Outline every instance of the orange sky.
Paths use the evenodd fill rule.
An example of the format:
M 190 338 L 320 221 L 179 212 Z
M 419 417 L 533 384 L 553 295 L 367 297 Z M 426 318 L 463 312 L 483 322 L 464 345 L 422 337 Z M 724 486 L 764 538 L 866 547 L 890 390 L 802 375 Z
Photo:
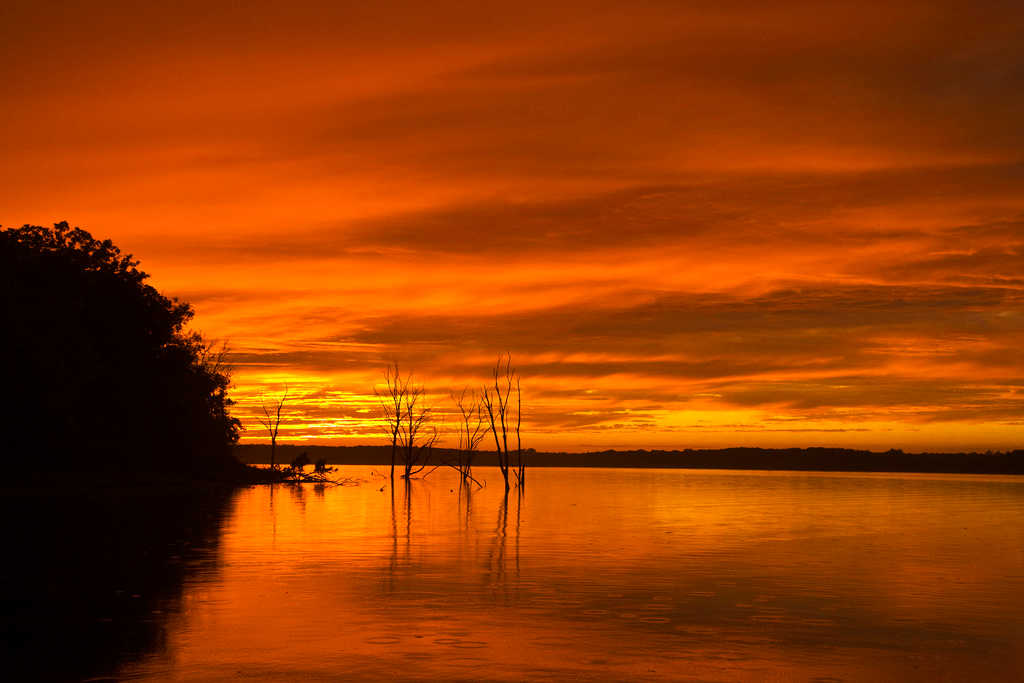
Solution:
M 374 442 L 372 388 L 391 359 L 418 373 L 443 414 L 448 390 L 480 383 L 499 352 L 510 350 L 524 377 L 528 445 L 543 448 L 835 445 L 919 449 L 1024 447 L 1024 40 L 1024 6 L 1017 2 L 910 2 L 866 7 L 862 2 L 396 3 L 14 3 L 0 6 L 0 103 L 0 222 L 7 226 L 68 220 L 135 253 L 160 289 L 194 303 L 197 329 L 234 347 L 238 406 L 252 442 L 263 438 L 251 417 L 262 393 L 296 395 L 281 439 L 345 443 Z

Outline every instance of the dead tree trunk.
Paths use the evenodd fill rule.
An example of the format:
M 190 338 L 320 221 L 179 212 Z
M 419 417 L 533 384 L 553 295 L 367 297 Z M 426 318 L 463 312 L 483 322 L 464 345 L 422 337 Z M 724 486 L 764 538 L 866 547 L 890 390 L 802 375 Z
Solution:
M 480 399 L 474 391 L 467 396 L 468 389 L 464 389 L 457 398 L 453 393 L 452 398 L 459 410 L 460 418 L 458 441 L 458 469 L 462 482 L 475 481 L 472 476 L 472 469 L 476 450 L 485 437 L 488 431 Z
M 407 399 L 411 375 L 403 379 L 397 363 L 385 369 L 385 388 L 375 388 L 375 392 L 382 407 L 382 420 L 391 437 L 391 449 L 390 478 L 393 484 L 400 435 L 402 430 L 404 415 L 403 409 Z
M 521 394 L 521 385 L 519 376 L 517 374 L 515 382 L 515 388 L 517 400 L 515 433 L 516 443 L 516 452 L 518 472 L 518 482 L 521 488 L 525 487 L 525 479 L 526 463 L 521 441 L 521 413 L 522 409 Z
M 514 472 L 520 484 L 525 480 L 525 464 L 522 458 L 521 444 L 519 437 L 521 422 L 520 414 L 521 408 L 519 376 L 511 366 L 510 353 L 500 357 L 493 371 L 493 386 L 484 388 L 481 399 L 487 414 L 490 430 L 494 436 L 499 466 L 504 480 L 506 493 L 510 487 L 509 475 L 510 470 Z M 517 456 L 514 470 L 509 445 L 509 433 L 513 416 L 514 417 L 517 442 Z M 514 416 L 512 412 L 511 397 L 514 388 L 517 395 L 517 403 Z
M 288 388 L 286 385 L 284 394 L 276 403 L 276 407 L 269 409 L 261 397 L 261 406 L 264 414 L 263 418 L 257 418 L 260 423 L 267 429 L 271 440 L 271 452 L 270 463 L 271 469 L 276 469 L 276 443 L 278 436 L 282 409 L 285 402 L 288 397 Z
M 401 477 L 407 480 L 425 468 L 438 437 L 437 430 L 427 426 L 433 411 L 425 405 L 425 388 L 412 382 L 412 373 L 403 377 L 397 363 L 385 369 L 385 386 L 374 388 L 382 409 L 382 420 L 391 438 L 391 458 L 390 477 L 393 485 L 400 452 L 403 471 Z
M 425 387 L 412 384 L 407 380 L 403 406 L 403 421 L 401 425 L 400 432 L 404 455 L 404 479 L 408 480 L 425 468 L 431 451 L 438 438 L 437 429 L 431 428 L 431 434 L 427 433 L 428 422 L 432 410 L 424 405 Z

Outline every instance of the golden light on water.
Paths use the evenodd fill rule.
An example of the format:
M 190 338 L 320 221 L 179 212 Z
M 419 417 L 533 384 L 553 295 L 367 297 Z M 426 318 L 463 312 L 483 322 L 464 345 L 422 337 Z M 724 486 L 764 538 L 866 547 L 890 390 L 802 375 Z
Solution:
M 1019 653 L 1021 537 L 1021 489 L 1013 477 L 534 468 L 527 493 L 503 497 L 496 468 L 478 468 L 476 474 L 490 484 L 467 494 L 449 469 L 393 490 L 373 467 L 346 467 L 344 474 L 366 479 L 354 487 L 277 486 L 242 489 L 224 526 L 216 562 L 189 583 L 161 653 L 121 672 L 148 679 L 319 678 L 374 679 L 535 680 L 539 678 L 770 680 L 774 678 L 920 679 L 949 677 L 999 680 L 1024 666 Z

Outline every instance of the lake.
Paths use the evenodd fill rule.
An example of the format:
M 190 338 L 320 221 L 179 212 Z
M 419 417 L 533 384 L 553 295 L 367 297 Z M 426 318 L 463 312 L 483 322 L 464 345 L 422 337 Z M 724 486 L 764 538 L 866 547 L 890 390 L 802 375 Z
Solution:
M 466 492 L 449 469 L 391 490 L 379 467 L 349 467 L 341 473 L 364 480 L 358 487 L 264 486 L 238 490 L 210 520 L 214 531 L 182 544 L 168 536 L 159 543 L 183 546 L 171 556 L 182 568 L 174 589 L 154 600 L 151 587 L 121 589 L 120 602 L 145 608 L 108 617 L 119 624 L 145 623 L 159 632 L 142 645 L 118 641 L 104 646 L 125 648 L 117 678 L 151 680 L 306 679 L 593 680 L 1007 680 L 1024 678 L 1024 479 L 997 476 L 857 474 L 605 469 L 533 469 L 523 495 L 514 490 L 505 501 L 497 470 L 478 468 L 488 487 Z

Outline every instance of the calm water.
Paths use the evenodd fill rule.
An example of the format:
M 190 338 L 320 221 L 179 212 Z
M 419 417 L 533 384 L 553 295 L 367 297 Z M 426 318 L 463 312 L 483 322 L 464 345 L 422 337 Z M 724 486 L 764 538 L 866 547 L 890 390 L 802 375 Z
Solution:
M 496 470 L 480 469 L 490 486 L 466 496 L 447 470 L 393 491 L 368 467 L 343 470 L 366 481 L 359 487 L 276 486 L 246 489 L 235 495 L 217 521 L 219 536 L 212 551 L 192 562 L 174 604 L 158 611 L 163 631 L 150 653 L 122 666 L 119 677 L 146 680 L 311 679 L 412 679 L 883 680 L 1010 680 L 1024 678 L 1024 480 L 1009 477 L 726 472 L 710 471 L 535 469 L 526 492 L 504 500 Z

